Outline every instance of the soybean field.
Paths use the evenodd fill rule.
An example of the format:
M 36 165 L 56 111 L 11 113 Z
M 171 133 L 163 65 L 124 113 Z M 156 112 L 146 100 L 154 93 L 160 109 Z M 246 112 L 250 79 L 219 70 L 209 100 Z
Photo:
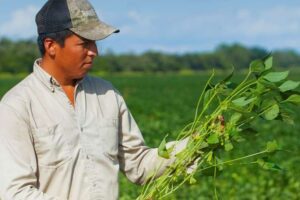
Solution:
M 209 175 L 205 176 L 202 174 L 197 177 L 197 182 L 192 184 L 187 183 L 182 187 L 166 199 L 202 200 L 215 199 L 217 194 L 218 199 L 231 200 L 256 200 L 273 199 L 277 200 L 288 199 L 300 199 L 300 113 L 299 107 L 294 125 L 289 125 L 279 122 L 275 122 L 267 124 L 257 124 L 256 128 L 259 133 L 251 134 L 245 134 L 244 137 L 247 137 L 247 142 L 236 143 L 233 150 L 223 155 L 224 160 L 231 159 L 260 151 L 264 146 L 266 142 L 275 139 L 283 150 L 278 152 L 272 156 L 272 160 L 280 166 L 280 170 L 268 170 L 251 164 L 251 159 L 232 165 L 225 166 L 221 173 L 217 176 L 216 181 L 213 181 L 213 177 Z M 193 120 L 195 109 L 197 105 L 197 101 L 210 74 L 208 73 L 197 74 L 181 75 L 177 74 L 119 75 L 104 76 L 103 78 L 112 82 L 115 87 L 120 91 L 143 134 L 147 145 L 151 147 L 158 147 L 163 138 L 168 134 L 168 141 L 174 140 L 182 128 L 187 124 Z M 127 200 L 135 199 L 139 194 L 142 188 L 131 183 L 120 172 L 120 200 Z M 19 77 L 0 77 L 0 98 L 22 78 Z M 289 78 L 299 82 L 299 74 L 292 73 Z M 224 75 L 220 73 L 217 77 L 221 79 Z

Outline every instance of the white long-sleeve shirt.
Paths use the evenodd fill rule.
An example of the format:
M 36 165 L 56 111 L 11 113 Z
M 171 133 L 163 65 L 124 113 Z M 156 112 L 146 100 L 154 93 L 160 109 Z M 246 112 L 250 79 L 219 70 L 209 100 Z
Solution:
M 39 59 L 34 63 L 34 72 L 5 94 L 0 103 L 0 199 L 5 200 L 94 200 L 102 199 L 107 200 L 118 198 L 118 171 L 122 170 L 131 181 L 140 184 L 144 183 L 148 175 L 159 167 L 158 171 L 162 171 L 176 158 L 163 159 L 158 156 L 157 149 L 152 149 L 146 146 L 140 131 L 128 109 L 122 97 L 109 82 L 98 78 L 87 76 L 77 84 L 75 95 L 75 106 L 73 107 L 62 89 L 57 82 L 38 65 Z M 185 145 L 186 141 L 178 144 L 177 152 Z

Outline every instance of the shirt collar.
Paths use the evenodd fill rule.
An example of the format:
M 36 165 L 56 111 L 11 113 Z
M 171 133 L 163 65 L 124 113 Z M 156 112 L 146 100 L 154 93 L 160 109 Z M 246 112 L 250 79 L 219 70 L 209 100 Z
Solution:
M 54 77 L 53 77 L 49 74 L 40 66 L 41 58 L 35 60 L 33 68 L 33 72 L 36 77 L 50 90 L 53 92 L 55 92 L 55 88 L 58 87 L 60 87 L 59 83 L 56 81 Z
M 35 60 L 33 68 L 33 72 L 36 77 L 50 90 L 52 91 L 50 92 L 55 92 L 56 89 L 61 87 L 60 86 L 60 85 L 56 79 L 45 71 L 40 65 L 40 63 L 42 59 L 40 58 L 36 60 Z M 76 87 L 84 81 L 86 77 L 84 77 L 84 78 L 77 81 L 75 87 Z

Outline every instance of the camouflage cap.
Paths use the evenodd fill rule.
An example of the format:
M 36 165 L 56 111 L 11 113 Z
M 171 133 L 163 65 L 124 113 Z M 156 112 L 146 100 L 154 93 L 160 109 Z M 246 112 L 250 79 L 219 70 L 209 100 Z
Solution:
M 90 3 L 86 0 L 48 0 L 46 3 L 36 15 L 36 21 L 38 32 L 38 34 L 42 34 L 51 33 L 62 31 L 66 29 L 69 29 L 80 36 L 87 39 L 92 40 L 99 40 L 103 39 L 107 37 L 113 33 L 119 32 L 119 30 L 101 21 L 98 17 L 94 9 Z

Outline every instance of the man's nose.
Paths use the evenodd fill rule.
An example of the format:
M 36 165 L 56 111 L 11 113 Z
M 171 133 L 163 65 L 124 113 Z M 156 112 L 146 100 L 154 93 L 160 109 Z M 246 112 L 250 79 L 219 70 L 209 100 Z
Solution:
M 98 55 L 98 51 L 97 47 L 96 42 L 92 42 L 89 46 L 88 51 L 88 55 L 92 57 L 96 57 Z

